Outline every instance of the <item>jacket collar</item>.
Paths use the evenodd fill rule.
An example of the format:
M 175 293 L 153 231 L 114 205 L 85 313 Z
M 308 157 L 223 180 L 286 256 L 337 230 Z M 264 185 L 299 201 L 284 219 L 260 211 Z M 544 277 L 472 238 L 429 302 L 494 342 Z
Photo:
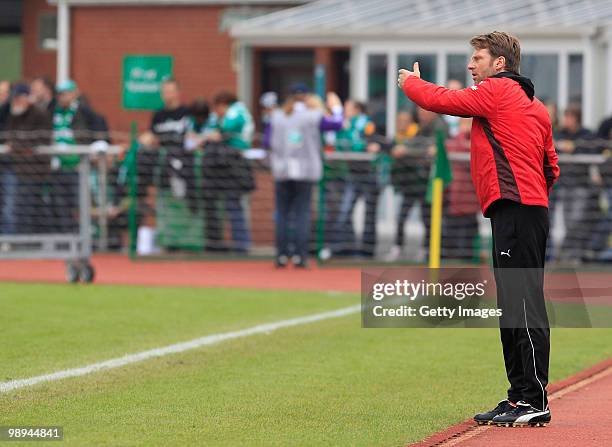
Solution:
M 532 82 L 529 78 L 519 75 L 519 74 L 507 71 L 504 71 L 490 77 L 497 78 L 509 78 L 519 83 L 519 84 L 530 100 L 533 100 L 535 92 L 534 86 Z

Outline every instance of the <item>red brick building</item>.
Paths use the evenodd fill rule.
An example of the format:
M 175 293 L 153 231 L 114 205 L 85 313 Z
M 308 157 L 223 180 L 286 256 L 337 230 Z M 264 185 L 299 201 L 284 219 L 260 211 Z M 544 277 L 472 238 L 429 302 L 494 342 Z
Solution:
M 168 55 L 173 57 L 173 74 L 183 88 L 183 102 L 188 103 L 197 97 L 210 98 L 221 89 L 233 91 L 258 115 L 258 97 L 265 90 L 276 90 L 282 95 L 290 84 L 297 81 L 309 83 L 314 87 L 315 67 L 324 70 L 325 87 L 336 89 L 341 77 L 332 66 L 340 67 L 348 57 L 348 48 L 331 48 L 297 44 L 292 46 L 282 42 L 259 46 L 240 47 L 229 35 L 230 27 L 239 21 L 306 4 L 308 0 L 23 0 L 22 32 L 23 36 L 23 78 L 47 75 L 56 81 L 72 77 L 96 110 L 106 116 L 112 131 L 129 132 L 131 122 L 136 120 L 141 131 L 149 126 L 152 112 L 127 110 L 122 107 L 123 60 L 126 55 Z M 260 171 L 257 175 L 258 190 L 251 195 L 253 239 L 259 245 L 270 245 L 273 239 L 272 216 L 272 181 L 268 172 Z
M 150 112 L 126 111 L 121 106 L 122 61 L 125 55 L 171 55 L 174 59 L 174 76 L 180 81 L 186 103 L 197 97 L 211 98 L 217 91 L 224 89 L 234 91 L 253 108 L 260 93 L 267 89 L 281 87 L 293 80 L 304 80 L 312 83 L 315 65 L 323 63 L 326 68 L 349 57 L 344 49 L 304 47 L 275 48 L 270 46 L 250 49 L 251 79 L 238 85 L 237 69 L 241 71 L 239 54 L 241 50 L 229 35 L 229 28 L 237 21 L 308 3 L 304 0 L 145 0 L 24 0 L 23 21 L 23 74 L 25 78 L 46 74 L 54 79 L 58 77 L 71 77 L 89 98 L 93 106 L 107 117 L 112 130 L 127 131 L 132 120 L 137 120 L 140 130 L 149 124 Z M 327 84 L 335 87 L 338 82 L 337 70 L 330 70 L 326 77 Z M 57 21 L 57 35 L 53 35 L 53 20 Z M 283 85 L 277 83 L 279 79 L 285 79 Z

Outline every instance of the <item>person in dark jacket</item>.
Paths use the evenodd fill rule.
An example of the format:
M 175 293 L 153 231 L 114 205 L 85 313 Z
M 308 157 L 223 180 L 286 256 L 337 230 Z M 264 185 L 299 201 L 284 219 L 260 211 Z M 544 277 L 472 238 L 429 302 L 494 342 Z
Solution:
M 350 160 L 343 163 L 344 173 L 342 192 L 338 212 L 332 225 L 331 244 L 334 254 L 337 252 L 351 254 L 355 253 L 367 257 L 373 257 L 376 249 L 376 225 L 378 198 L 380 192 L 377 175 L 377 161 L 370 161 Z M 342 152 L 363 153 L 372 151 L 372 146 L 368 144 L 375 131 L 375 125 L 367 114 L 367 108 L 365 104 L 354 100 L 347 100 L 344 105 L 344 124 L 341 130 L 335 133 L 335 151 Z M 353 214 L 357 201 L 361 196 L 365 202 L 365 212 L 364 227 L 360 247 L 357 242 L 357 236 L 353 223 Z
M 8 157 L 4 154 L 0 153 L 0 234 L 7 234 L 14 233 L 15 229 L 14 220 L 14 199 L 17 181 L 16 175 L 12 171 L 7 161 Z M 5 132 L 6 122 L 10 112 L 10 82 L 1 79 L 0 84 L 0 144 L 5 144 L 6 139 Z
M 2 80 L 0 83 L 0 143 L 4 140 L 2 133 L 4 130 L 10 111 L 10 101 L 11 85 L 9 81 Z
M 612 262 L 612 247 L 610 244 L 610 236 L 612 232 L 612 117 L 603 120 L 600 125 L 597 134 L 601 148 L 601 153 L 604 157 L 604 162 L 598 166 L 598 183 L 600 183 L 608 205 L 606 211 L 601 215 L 591 238 L 591 256 L 596 260 L 606 262 Z
M 470 175 L 469 163 L 461 160 L 452 160 L 451 164 L 453 179 L 446 189 L 444 196 L 446 204 L 444 219 L 444 228 L 442 234 L 443 256 L 449 258 L 470 260 L 474 257 L 473 244 L 479 229 L 477 215 L 479 211 L 479 204 Z M 448 153 L 469 154 L 470 146 L 471 118 L 460 118 L 457 135 L 446 141 L 446 148 Z
M 559 255 L 559 260 L 577 263 L 584 258 L 589 247 L 590 236 L 598 218 L 598 191 L 591 179 L 589 164 L 574 162 L 561 162 L 560 167 L 565 174 L 558 183 L 558 194 L 563 207 L 563 215 L 566 231 Z M 567 108 L 562 117 L 562 125 L 558 135 L 557 147 L 561 154 L 596 154 L 601 152 L 599 147 L 596 143 L 596 137 L 592 132 L 581 125 L 582 117 L 580 107 L 572 106 Z
M 0 152 L 0 234 L 14 233 L 14 215 L 12 214 L 15 192 L 17 181 L 15 174 L 12 171 L 7 161 L 7 156 Z M 10 113 L 10 82 L 5 80 L 0 80 L 0 144 L 5 144 L 6 139 L 5 132 L 6 122 Z
M 92 109 L 85 98 L 81 97 L 77 84 L 72 80 L 67 80 L 57 84 L 57 102 L 53 115 L 53 144 L 59 148 L 65 148 L 67 153 L 71 146 L 78 145 L 88 145 L 98 141 L 108 141 L 108 129 L 104 121 Z M 55 227 L 60 233 L 68 233 L 76 231 L 77 223 L 75 218 L 79 195 L 78 184 L 78 166 L 80 162 L 80 156 L 72 153 L 68 153 L 53 157 L 52 162 L 53 172 L 51 176 L 51 195 L 56 222 Z
M 414 260 L 418 262 L 426 261 L 429 245 L 430 223 L 431 219 L 430 208 L 425 202 L 429 173 L 431 165 L 431 148 L 435 132 L 439 129 L 447 133 L 448 127 L 444 120 L 438 115 L 419 107 L 417 111 L 418 125 L 416 133 L 409 143 L 397 136 L 395 145 L 391 151 L 393 159 L 391 178 L 395 190 L 402 199 L 397 225 L 395 243 L 386 259 L 391 261 L 399 257 L 403 248 L 405 236 L 405 223 L 413 206 L 418 205 L 420 209 L 421 220 L 425 230 L 425 234 L 418 252 Z
M 158 143 L 161 147 L 172 147 L 183 148 L 186 134 L 193 129 L 193 124 L 190 109 L 182 103 L 180 86 L 177 80 L 172 78 L 168 78 L 163 81 L 161 85 L 161 96 L 164 104 L 163 108 L 155 112 L 152 117 L 150 129 L 157 139 Z
M 520 43 L 515 37 L 503 32 L 494 32 L 473 37 L 470 43 L 474 50 L 468 66 L 475 84 L 469 88 L 453 91 L 420 79 L 418 62 L 414 64 L 413 71 L 400 70 L 398 84 L 405 94 L 421 107 L 439 113 L 474 117 L 471 134 L 471 172 L 483 214 L 492 220 L 493 264 L 497 287 L 497 303 L 501 311 L 500 332 L 509 387 L 507 397 L 492 410 L 475 416 L 477 423 L 533 425 L 548 423 L 551 419 L 546 392 L 550 349 L 550 332 L 543 291 L 545 254 L 549 225 L 547 209 L 549 192 L 559 175 L 558 159 L 553 143 L 551 121 L 546 107 L 536 98 L 533 83 L 519 74 L 520 62 Z
M 12 90 L 10 106 L 10 113 L 6 125 L 6 143 L 9 149 L 7 161 L 10 172 L 14 177 L 15 182 L 13 186 L 14 196 L 6 197 L 2 212 L 4 227 L 2 233 L 19 233 L 24 234 L 39 233 L 49 230 L 48 223 L 48 217 L 44 211 L 48 208 L 43 204 L 42 193 L 42 187 L 49 171 L 50 163 L 49 157 L 36 154 L 35 148 L 40 145 L 49 144 L 50 140 L 51 119 L 49 114 L 31 103 L 29 98 L 30 92 L 28 85 L 19 83 L 14 86 Z
M 154 137 L 154 147 L 165 150 L 165 159 L 161 158 L 159 151 L 143 151 L 139 153 L 139 174 L 148 185 L 148 196 L 154 195 L 153 191 L 155 187 L 167 190 L 177 199 L 189 199 L 194 202 L 187 194 L 195 191 L 194 159 L 192 150 L 193 146 L 186 147 L 187 136 L 193 129 L 193 120 L 190 108 L 183 104 L 181 86 L 175 78 L 168 78 L 161 83 L 160 92 L 164 107 L 153 114 L 150 126 L 150 131 Z M 155 179 L 155 168 L 158 164 L 161 168 L 159 180 Z
M 599 138 L 612 140 L 612 116 L 611 116 L 601 122 L 597 132 L 597 135 Z
M 254 134 L 254 123 L 248 108 L 232 92 L 222 91 L 215 95 L 212 102 L 212 111 L 203 130 L 203 136 L 205 143 L 202 165 L 203 181 L 203 202 L 205 214 L 206 249 L 214 251 L 223 251 L 228 248 L 223 237 L 224 222 L 218 212 L 221 204 L 231 225 L 231 240 L 230 250 L 240 253 L 246 253 L 250 250 L 252 241 L 246 205 L 248 194 L 252 192 L 256 186 L 252 167 L 242 154 L 251 147 Z
M 35 78 L 34 78 L 30 84 L 31 95 L 31 99 L 34 104 L 40 108 L 46 110 L 48 113 L 53 114 L 56 106 L 55 89 L 55 85 L 48 76 L 40 76 Z

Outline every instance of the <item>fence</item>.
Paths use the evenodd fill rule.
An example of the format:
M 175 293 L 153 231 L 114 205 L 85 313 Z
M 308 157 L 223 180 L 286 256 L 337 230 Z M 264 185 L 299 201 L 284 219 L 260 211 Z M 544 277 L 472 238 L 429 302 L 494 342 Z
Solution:
M 188 153 L 181 149 L 163 149 L 152 153 L 141 152 L 135 160 L 138 182 L 138 198 L 130 203 L 136 204 L 138 219 L 138 255 L 186 253 L 214 255 L 231 253 L 235 256 L 271 256 L 274 252 L 274 183 L 269 171 L 267 158 L 245 152 L 246 162 L 237 168 L 242 174 L 211 175 L 211 170 L 222 168 L 207 165 L 205 151 Z M 378 154 L 342 152 L 324 153 L 324 177 L 318 185 L 312 205 L 312 230 L 310 252 L 322 261 L 355 259 L 387 261 L 424 262 L 427 257 L 429 225 L 429 206 L 425 200 L 432 157 L 430 139 L 418 139 L 409 143 L 403 156 L 394 158 L 389 151 Z M 562 155 L 559 161 L 565 176 L 572 177 L 571 183 L 562 179 L 551 196 L 551 232 L 549 256 L 564 261 L 607 260 L 609 255 L 610 189 L 609 158 L 598 154 Z M 490 233 L 488 221 L 483 218 L 473 190 L 469 169 L 469 148 L 456 147 L 450 154 L 455 178 L 445 193 L 443 228 L 443 258 L 477 263 L 488 257 Z M 254 179 L 254 187 L 236 184 L 239 175 Z M 608 142 L 590 142 L 600 153 Z
M 103 145 L 104 153 L 92 152 L 92 146 L 75 145 L 70 147 L 48 146 L 38 146 L 35 151 L 13 148 L 5 145 L 0 147 L 0 258 L 20 259 L 27 258 L 48 258 L 66 260 L 66 278 L 71 282 L 92 282 L 95 273 L 89 261 L 92 250 L 92 210 L 92 190 L 97 190 L 98 216 L 98 227 L 100 231 L 98 238 L 100 249 L 106 249 L 108 245 L 107 195 L 107 157 L 119 154 L 119 147 Z M 95 185 L 91 185 L 92 174 L 97 180 Z
M 195 151 L 169 147 L 154 150 L 135 146 L 126 151 L 112 145 L 105 153 L 93 152 L 90 145 L 75 150 L 91 161 L 91 170 L 79 187 L 86 188 L 93 246 L 97 250 L 131 250 L 132 256 L 200 256 L 267 257 L 274 254 L 274 185 L 265 151 L 253 149 L 241 153 L 211 146 Z M 317 186 L 312 205 L 312 230 L 310 252 L 323 261 L 369 260 L 420 263 L 427 260 L 429 208 L 425 199 L 432 156 L 430 140 L 409 141 L 400 155 L 392 150 L 379 153 L 330 152 L 324 154 L 324 176 Z M 599 154 L 560 154 L 562 176 L 551 197 L 551 216 L 552 228 L 548 253 L 551 258 L 565 262 L 612 260 L 610 244 L 612 189 L 609 157 L 602 155 L 609 142 L 591 140 L 590 144 Z M 0 234 L 5 235 L 75 234 L 84 215 L 76 216 L 75 176 L 67 174 L 65 166 L 53 166 L 53 160 L 71 155 L 64 147 L 48 147 L 29 155 L 0 154 Z M 488 222 L 482 217 L 471 185 L 468 147 L 453 147 L 449 140 L 448 145 L 455 178 L 445 192 L 442 252 L 443 259 L 480 262 L 488 257 L 490 232 Z

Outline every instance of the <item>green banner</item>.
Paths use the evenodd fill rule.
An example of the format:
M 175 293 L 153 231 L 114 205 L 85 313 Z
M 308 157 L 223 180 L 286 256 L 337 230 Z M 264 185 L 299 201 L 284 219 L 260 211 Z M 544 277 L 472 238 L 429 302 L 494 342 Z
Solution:
M 163 56 L 129 55 L 124 57 L 123 64 L 122 90 L 123 106 L 126 109 L 149 110 L 159 110 L 163 105 L 160 95 L 160 87 L 162 80 L 172 75 L 173 60 L 173 56 Z
M 426 203 L 432 203 L 433 185 L 433 180 L 438 178 L 442 180 L 444 186 L 448 185 L 453 179 L 451 166 L 447 154 L 445 142 L 445 134 L 443 130 L 439 129 L 435 131 L 436 141 L 436 158 L 435 162 L 432 166 L 426 197 Z

